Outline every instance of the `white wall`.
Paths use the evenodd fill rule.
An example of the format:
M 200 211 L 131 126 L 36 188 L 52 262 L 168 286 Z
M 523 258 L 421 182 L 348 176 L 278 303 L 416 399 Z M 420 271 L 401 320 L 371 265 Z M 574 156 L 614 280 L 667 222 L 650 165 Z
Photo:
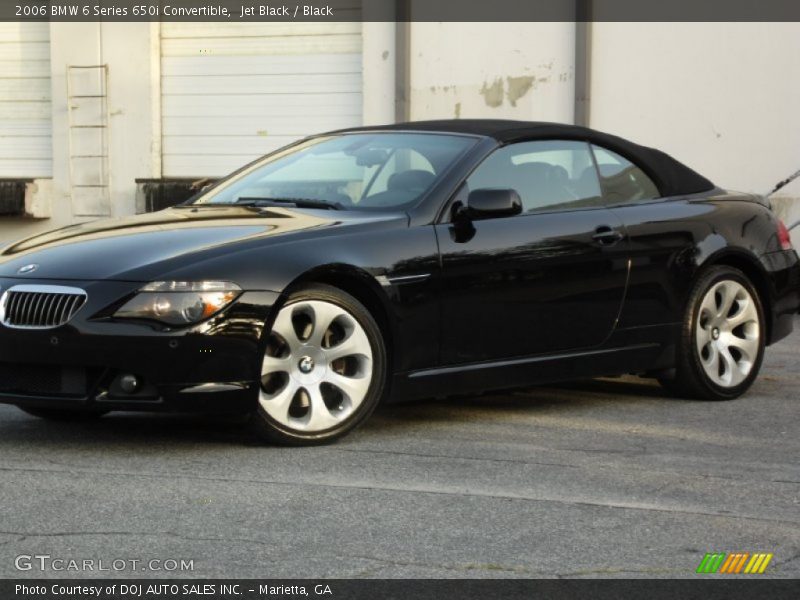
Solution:
M 262 156 L 312 133 L 362 125 L 362 24 L 357 22 L 229 23 L 182 23 L 163 23 L 161 34 L 161 60 L 163 154 L 162 165 L 164 177 L 186 177 L 223 176 Z
M 396 83 L 395 73 L 396 51 L 396 25 L 392 22 L 364 22 L 362 30 L 362 72 L 363 76 L 362 115 L 364 125 L 379 125 L 393 122 L 395 118 L 395 105 Z
M 763 192 L 800 166 L 800 24 L 742 23 L 592 23 L 590 126 L 664 149 L 727 188 Z M 410 119 L 454 118 L 510 118 L 573 122 L 575 99 L 575 25 L 571 23 L 413 23 L 408 25 L 409 49 L 398 87 L 406 92 Z M 70 178 L 65 72 L 67 64 L 93 64 L 99 61 L 109 64 L 109 167 L 113 215 L 126 215 L 135 211 L 135 178 L 159 177 L 162 157 L 160 131 L 161 86 L 159 26 L 143 23 L 52 23 L 50 60 L 53 137 L 53 180 L 39 180 L 36 204 L 51 219 L 0 218 L 0 243 L 81 220 L 75 214 Z M 378 22 L 364 25 L 363 86 L 364 120 L 369 124 L 394 120 L 394 23 Z M 780 205 L 788 222 L 800 219 L 800 200 Z M 800 198 L 800 181 L 787 187 L 782 197 Z
M 52 171 L 51 122 L 50 50 L 49 27 L 47 23 L 34 22 L 0 23 L 0 177 L 48 177 Z
M 152 177 L 158 173 L 153 160 L 154 128 L 152 94 L 159 94 L 159 80 L 152 72 L 149 59 L 152 52 L 152 27 L 148 23 L 50 23 L 50 58 L 53 132 L 52 141 L 53 163 L 52 180 L 36 180 L 40 191 L 36 203 L 49 205 L 50 219 L 0 218 L 0 244 L 87 219 L 76 215 L 83 213 L 80 197 L 73 188 L 71 178 L 66 74 L 68 65 L 108 64 L 108 179 L 111 203 L 109 212 L 111 216 L 129 215 L 135 212 L 135 179 Z
M 410 116 L 412 120 L 444 118 L 499 118 L 555 121 L 572 123 L 574 113 L 575 23 L 412 23 L 410 27 L 409 84 Z
M 766 194 L 776 182 L 800 168 L 800 23 L 594 23 L 592 29 L 590 123 L 593 128 L 608 131 L 666 151 L 705 175 L 723 188 Z M 783 215 L 789 220 L 800 219 L 800 181 L 786 187 L 780 196 L 795 198 L 791 213 Z M 800 242 L 800 231 L 795 230 L 795 243 Z
M 109 164 L 112 205 L 112 213 L 115 217 L 135 214 L 136 178 L 158 177 L 161 167 L 154 158 L 152 148 L 159 145 L 158 134 L 158 115 L 153 113 L 158 107 L 158 102 L 152 100 L 159 95 L 160 85 L 159 74 L 149 56 L 158 49 L 157 27 L 147 23 L 104 23 L 102 32 L 103 38 L 103 60 L 109 67 Z

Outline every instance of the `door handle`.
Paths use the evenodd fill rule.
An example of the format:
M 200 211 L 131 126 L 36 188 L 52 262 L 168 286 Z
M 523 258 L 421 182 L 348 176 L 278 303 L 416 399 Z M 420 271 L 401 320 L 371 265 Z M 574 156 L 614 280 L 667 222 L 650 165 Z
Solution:
M 600 226 L 595 230 L 595 234 L 591 238 L 600 245 L 609 246 L 614 245 L 623 239 L 623 234 L 609 226 Z

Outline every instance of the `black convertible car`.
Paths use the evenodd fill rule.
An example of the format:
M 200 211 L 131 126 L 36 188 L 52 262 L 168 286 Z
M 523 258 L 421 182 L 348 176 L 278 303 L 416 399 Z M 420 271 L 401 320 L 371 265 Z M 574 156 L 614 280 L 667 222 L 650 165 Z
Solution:
M 629 372 L 656 378 L 672 393 L 707 400 L 733 399 L 745 392 L 757 376 L 766 346 L 790 334 L 799 304 L 798 260 L 786 229 L 762 197 L 725 191 L 664 153 L 585 128 L 547 123 L 461 120 L 413 123 L 339 131 L 305 139 L 246 166 L 185 203 L 157 213 L 72 226 L 12 244 L 0 254 L 0 398 L 42 418 L 92 417 L 114 410 L 143 410 L 247 412 L 263 437 L 285 443 L 318 443 L 340 437 L 363 422 L 381 400 L 438 396 Z

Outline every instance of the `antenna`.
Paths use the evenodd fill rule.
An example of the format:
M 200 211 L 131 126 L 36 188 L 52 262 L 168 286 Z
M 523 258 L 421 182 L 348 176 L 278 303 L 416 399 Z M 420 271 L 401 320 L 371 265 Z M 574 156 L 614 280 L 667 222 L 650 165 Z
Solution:
M 800 177 L 800 169 L 787 178 L 777 183 L 773 189 L 763 197 L 767 198 L 775 193 L 799 177 Z

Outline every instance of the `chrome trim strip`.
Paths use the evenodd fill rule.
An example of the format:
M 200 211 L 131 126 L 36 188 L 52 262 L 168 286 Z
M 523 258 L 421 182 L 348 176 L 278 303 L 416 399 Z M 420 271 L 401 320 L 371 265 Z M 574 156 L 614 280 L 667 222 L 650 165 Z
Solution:
M 116 397 L 110 397 L 107 391 L 102 391 L 93 398 L 95 402 L 103 404 L 119 404 L 123 403 L 133 405 L 153 405 L 163 403 L 163 399 L 161 396 L 153 397 L 142 397 L 132 396 L 128 398 Z
M 421 273 L 423 274 L 408 275 L 404 276 L 388 277 L 384 275 L 379 275 L 375 277 L 379 284 L 385 287 L 393 285 L 400 285 L 421 282 L 427 280 L 432 275 L 429 273 Z
M 69 322 L 85 306 L 88 295 L 84 289 L 74 287 L 53 285 L 25 284 L 19 284 L 6 289 L 0 297 L 0 322 L 3 326 L 14 329 L 40 330 L 57 328 Z M 19 325 L 9 324 L 6 320 L 6 313 L 9 296 L 11 292 L 18 292 L 30 294 L 22 300 L 23 305 L 15 308 L 19 313 L 24 313 L 26 320 L 30 320 L 30 317 L 40 313 L 44 309 L 43 305 L 47 298 L 45 294 L 54 294 L 74 297 L 67 298 L 56 319 L 52 325 Z M 69 313 L 79 301 L 81 305 L 73 314 Z M 61 320 L 68 315 L 67 320 Z
M 232 382 L 228 382 L 224 383 L 207 383 L 199 384 L 187 387 L 180 390 L 180 393 L 210 393 L 234 391 L 239 391 L 245 389 L 247 389 L 248 385 L 244 383 Z
M 580 351 L 535 356 L 512 359 L 505 359 L 493 361 L 477 362 L 451 366 L 429 368 L 410 372 L 407 376 L 410 379 L 432 376 L 455 374 L 463 372 L 523 365 L 556 360 L 597 356 L 625 351 L 650 349 L 659 347 L 658 343 L 642 343 L 631 345 L 605 349 Z

